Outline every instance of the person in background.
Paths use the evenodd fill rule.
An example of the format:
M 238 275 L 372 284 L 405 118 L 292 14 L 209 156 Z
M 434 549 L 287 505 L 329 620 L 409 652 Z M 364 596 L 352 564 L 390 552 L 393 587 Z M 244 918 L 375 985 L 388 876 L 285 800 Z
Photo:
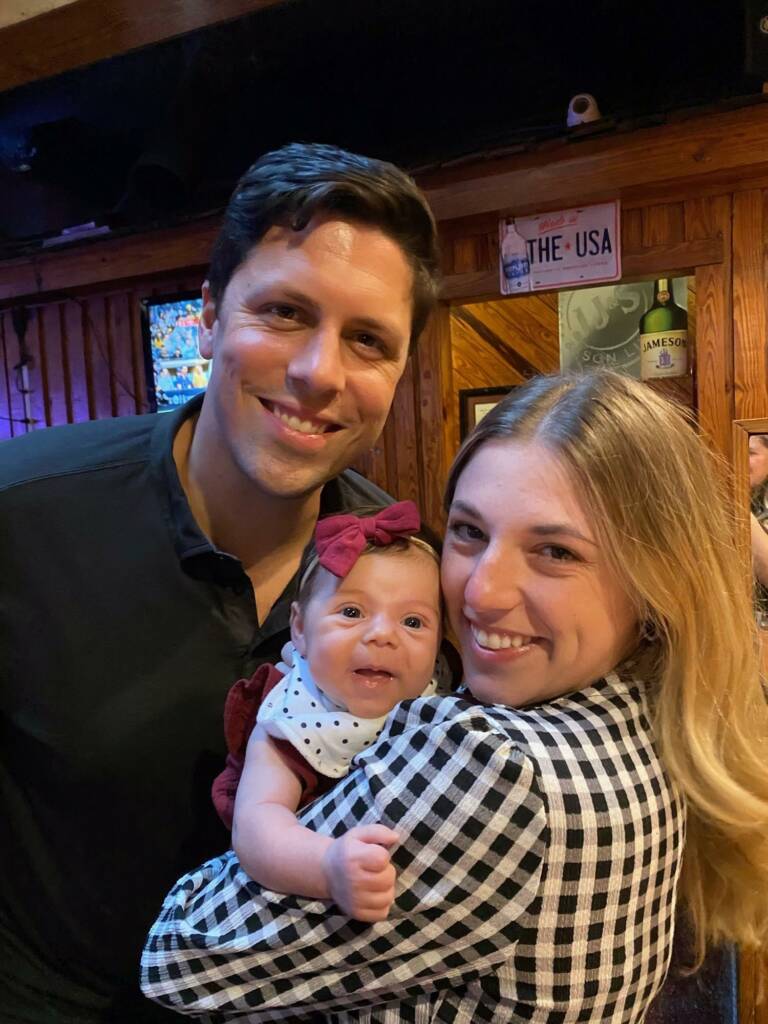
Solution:
M 348 469 L 376 440 L 388 415 L 394 392 L 436 297 L 438 265 L 434 219 L 413 181 L 393 166 L 327 146 L 292 144 L 260 158 L 240 180 L 224 215 L 205 284 L 199 342 L 202 358 L 213 359 L 208 391 L 170 414 L 93 422 L 31 433 L 0 446 L 0 730 L 0 1023 L 5 1024 L 142 1024 L 175 1016 L 141 998 L 136 968 L 144 937 L 164 892 L 181 872 L 228 846 L 229 838 L 210 801 L 211 782 L 224 764 L 221 709 L 231 682 L 276 659 L 287 638 L 300 558 L 320 516 L 363 505 L 386 506 L 389 496 Z
M 768 435 L 753 434 L 749 439 L 749 480 L 751 492 L 751 511 L 760 522 L 768 521 Z
M 412 502 L 400 502 L 374 515 L 344 514 L 321 519 L 302 570 L 298 593 L 291 611 L 293 667 L 284 675 L 271 666 L 261 666 L 250 680 L 240 680 L 227 695 L 225 718 L 229 754 L 227 767 L 213 785 L 214 802 L 225 824 L 231 825 L 234 804 L 233 848 L 244 870 L 258 882 L 275 891 L 332 900 L 348 916 L 369 922 L 385 917 L 394 895 L 394 873 L 387 850 L 398 837 L 379 823 L 331 839 L 299 826 L 294 813 L 347 774 L 354 756 L 373 743 L 383 729 L 388 714 L 398 702 L 436 692 L 433 677 L 441 636 L 439 554 L 420 532 L 419 512 Z
M 461 695 L 418 699 L 398 706 L 375 746 L 359 755 L 349 778 L 301 812 L 302 823 L 324 835 L 379 822 L 399 835 L 390 857 L 397 874 L 395 900 L 386 919 L 367 926 L 350 921 L 331 905 L 262 891 L 245 875 L 231 851 L 187 874 L 171 889 L 147 941 L 141 967 L 144 993 L 187 1014 L 251 1021 L 288 1019 L 311 1010 L 351 1022 L 528 1021 L 544 1024 L 640 1024 L 670 962 L 676 902 L 691 923 L 699 961 L 708 945 L 727 941 L 754 948 L 768 944 L 768 710 L 758 676 L 754 623 L 740 566 L 732 558 L 735 516 L 713 456 L 678 408 L 627 376 L 598 372 L 536 379 L 508 395 L 476 426 L 454 461 L 447 488 L 448 525 L 442 560 L 442 583 L 448 616 L 461 648 L 466 691 Z
M 749 439 L 749 470 L 752 549 L 755 580 L 755 606 L 759 624 L 764 628 L 768 626 L 768 435 L 753 434 Z

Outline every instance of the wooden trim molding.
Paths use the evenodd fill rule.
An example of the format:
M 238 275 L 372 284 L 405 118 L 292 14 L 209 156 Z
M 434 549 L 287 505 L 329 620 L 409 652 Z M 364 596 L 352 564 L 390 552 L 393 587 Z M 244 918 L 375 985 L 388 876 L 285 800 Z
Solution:
M 75 0 L 0 29 L 0 48 L 3 58 L 0 68 L 0 92 L 12 89 L 35 80 L 48 77 L 196 30 L 205 26 L 227 21 L 275 4 L 283 0 L 179 0 Z
M 206 267 L 220 223 L 220 217 L 209 217 L 177 228 L 172 228 L 88 243 L 55 251 L 44 251 L 29 258 L 0 263 L 0 305 L 30 297 L 65 292 L 91 285 L 195 267 Z
M 622 253 L 622 278 L 638 278 L 649 277 L 662 270 L 679 273 L 691 272 L 700 266 L 723 263 L 724 251 L 722 236 L 707 238 L 653 246 Z M 453 303 L 471 302 L 502 298 L 499 285 L 499 267 L 445 276 L 440 298 Z
M 642 194 L 647 202 L 648 189 L 685 186 L 685 198 L 690 198 L 697 183 L 725 175 L 728 181 L 751 175 L 765 176 L 768 169 L 768 102 L 725 113 L 711 113 L 663 125 L 576 143 L 564 142 L 520 157 L 463 165 L 452 172 L 441 171 L 419 178 L 438 221 L 498 211 L 503 214 L 541 211 L 619 198 L 625 201 Z

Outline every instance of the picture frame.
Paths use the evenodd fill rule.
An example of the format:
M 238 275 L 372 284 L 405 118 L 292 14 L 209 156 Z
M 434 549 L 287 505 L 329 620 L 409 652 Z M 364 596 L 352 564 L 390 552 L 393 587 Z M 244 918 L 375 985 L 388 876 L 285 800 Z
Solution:
M 499 401 L 513 390 L 515 385 L 459 390 L 460 438 L 462 442 L 477 424 Z

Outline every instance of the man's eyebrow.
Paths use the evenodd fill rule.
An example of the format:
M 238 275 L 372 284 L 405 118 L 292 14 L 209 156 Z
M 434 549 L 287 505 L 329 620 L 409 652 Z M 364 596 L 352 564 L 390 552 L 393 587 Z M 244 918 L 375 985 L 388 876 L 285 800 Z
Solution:
M 460 499 L 454 499 L 451 503 L 449 512 L 452 514 L 457 512 L 474 518 L 482 518 L 479 510 L 468 502 Z
M 400 333 L 396 326 L 384 320 L 368 316 L 352 318 L 353 323 L 361 329 L 365 329 L 399 338 Z M 281 301 L 292 302 L 314 311 L 319 310 L 319 304 L 306 294 L 289 286 L 280 285 L 277 290 L 281 298 L 273 300 L 277 303 Z M 247 293 L 247 301 L 258 301 L 262 288 L 256 283 Z

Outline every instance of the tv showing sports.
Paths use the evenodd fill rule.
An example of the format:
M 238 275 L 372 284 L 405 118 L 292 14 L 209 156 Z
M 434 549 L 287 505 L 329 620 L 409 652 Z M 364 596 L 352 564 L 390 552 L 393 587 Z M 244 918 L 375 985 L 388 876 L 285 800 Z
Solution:
M 148 388 L 154 410 L 159 412 L 172 410 L 206 389 L 210 373 L 210 361 L 201 356 L 198 345 L 198 323 L 202 308 L 202 300 L 199 293 L 184 293 L 179 295 L 150 297 L 142 301 L 142 322 L 147 363 Z

